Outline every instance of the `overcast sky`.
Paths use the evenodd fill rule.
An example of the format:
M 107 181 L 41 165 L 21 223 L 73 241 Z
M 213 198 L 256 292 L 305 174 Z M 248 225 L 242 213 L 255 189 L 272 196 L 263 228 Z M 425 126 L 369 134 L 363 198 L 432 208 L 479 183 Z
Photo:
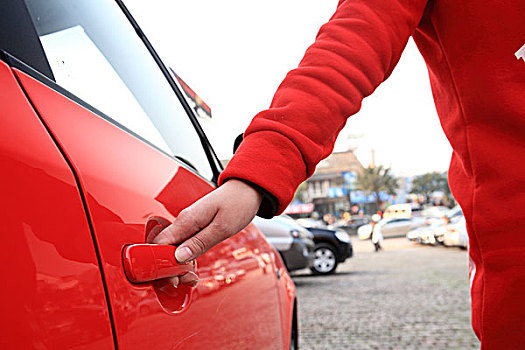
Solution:
M 124 0 L 127 6 L 161 56 L 206 102 L 212 108 L 213 120 L 204 127 L 220 159 L 231 157 L 233 139 L 246 128 L 254 115 L 261 110 L 267 108 L 276 89 L 288 71 L 296 67 L 308 46 L 313 42 L 320 26 L 328 20 L 336 8 L 337 0 L 186 0 Z M 357 147 L 356 154 L 365 167 L 371 162 L 371 149 L 375 150 L 376 163 L 391 167 L 398 176 L 415 175 L 430 171 L 446 171 L 450 160 L 451 148 L 440 126 L 432 98 L 426 67 L 414 44 L 411 40 L 392 76 L 364 101 L 362 110 L 350 118 L 336 145 L 336 150 L 345 150 L 349 147 Z

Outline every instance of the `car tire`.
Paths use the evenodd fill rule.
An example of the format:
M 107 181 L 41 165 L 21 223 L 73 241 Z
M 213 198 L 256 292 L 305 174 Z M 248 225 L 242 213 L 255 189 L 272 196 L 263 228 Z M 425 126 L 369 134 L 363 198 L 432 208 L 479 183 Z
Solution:
M 319 243 L 315 245 L 314 252 L 314 257 L 312 267 L 310 268 L 313 273 L 319 275 L 326 275 L 334 273 L 336 269 L 338 264 L 336 252 L 335 248 L 331 244 L 325 243 Z

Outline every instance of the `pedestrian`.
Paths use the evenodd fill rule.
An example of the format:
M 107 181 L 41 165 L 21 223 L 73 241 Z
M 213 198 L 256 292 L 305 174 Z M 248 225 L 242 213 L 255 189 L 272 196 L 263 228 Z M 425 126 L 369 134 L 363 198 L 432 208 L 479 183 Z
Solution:
M 268 218 L 282 213 L 292 199 L 298 185 L 313 174 L 317 163 L 331 153 L 336 137 L 348 118 L 359 110 L 363 99 L 391 74 L 410 36 L 414 39 L 428 66 L 433 93 L 441 123 L 453 149 L 449 178 L 451 190 L 464 212 L 469 234 L 470 275 L 473 328 L 484 349 L 520 349 L 525 343 L 525 211 L 525 204 L 525 0 L 489 1 L 455 0 L 342 0 L 328 23 L 324 25 L 297 68 L 289 72 L 279 87 L 269 108 L 254 117 L 237 152 L 219 178 L 220 187 L 182 212 L 175 222 L 157 237 L 156 242 L 180 244 L 176 252 L 179 262 L 194 259 L 216 244 L 236 233 L 248 224 L 256 214 Z
M 373 214 L 371 220 L 372 218 L 371 226 L 372 224 L 372 229 L 371 240 L 374 246 L 375 252 L 379 252 L 382 248 L 380 244 L 383 240 L 382 229 L 382 225 L 378 223 L 381 221 L 381 216 L 378 214 Z

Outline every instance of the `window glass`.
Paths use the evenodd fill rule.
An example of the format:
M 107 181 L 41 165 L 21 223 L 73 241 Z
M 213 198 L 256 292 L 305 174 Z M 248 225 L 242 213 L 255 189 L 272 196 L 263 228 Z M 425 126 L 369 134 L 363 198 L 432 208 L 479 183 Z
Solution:
M 155 61 L 114 0 L 50 0 L 46 1 L 26 0 L 31 15 L 56 81 L 61 86 L 90 104 L 114 120 L 169 154 L 187 162 L 208 180 L 214 176 L 200 139 L 194 127 L 168 82 Z

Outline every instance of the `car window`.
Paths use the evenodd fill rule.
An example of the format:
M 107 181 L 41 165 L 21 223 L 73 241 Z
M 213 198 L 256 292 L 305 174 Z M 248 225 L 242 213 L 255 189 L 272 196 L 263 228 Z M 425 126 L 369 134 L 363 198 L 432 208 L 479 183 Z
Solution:
M 51 0 L 45 1 L 25 0 L 57 84 L 69 91 L 105 114 L 118 124 L 123 126 L 165 152 L 182 160 L 208 179 L 213 178 L 213 172 L 200 139 L 192 123 L 163 73 L 115 1 L 107 0 Z

